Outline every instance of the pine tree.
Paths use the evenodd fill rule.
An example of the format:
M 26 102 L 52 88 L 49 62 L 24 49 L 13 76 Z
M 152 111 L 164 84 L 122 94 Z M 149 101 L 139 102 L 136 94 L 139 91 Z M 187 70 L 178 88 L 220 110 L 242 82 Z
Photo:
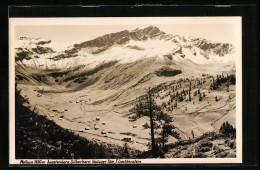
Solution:
M 229 92 L 229 85 L 227 85 L 227 92 Z
M 200 92 L 199 95 L 199 101 L 202 101 L 202 96 Z
M 192 138 L 194 138 L 194 133 L 192 129 L 192 132 L 191 130 Z
M 174 106 L 174 108 L 177 108 L 177 101 L 176 99 Z
M 122 155 L 123 158 L 128 159 L 130 158 L 130 156 L 127 143 L 126 142 L 123 146 L 123 150 Z
M 175 127 L 172 125 L 168 123 L 172 122 L 172 120 L 168 122 L 163 124 L 162 130 L 160 134 L 161 136 L 162 147 L 164 148 L 165 146 L 165 142 L 167 142 L 167 137 L 172 136 L 178 139 L 180 138 L 179 136 L 179 132 L 178 134 L 175 130 L 174 132 Z
M 228 120 L 227 122 L 223 122 L 223 123 L 220 128 L 219 131 L 219 133 L 225 135 L 227 137 L 235 138 L 236 136 L 236 129 L 230 124 L 229 124 Z
M 98 150 L 97 157 L 100 158 L 105 158 L 104 152 L 103 149 L 104 146 L 101 144 L 99 147 L 99 152 Z
M 149 103 L 150 119 L 151 136 L 152 148 L 152 152 L 155 157 L 156 151 L 155 143 L 154 134 L 154 128 L 153 115 L 152 100 L 150 88 L 149 89 L 148 93 Z

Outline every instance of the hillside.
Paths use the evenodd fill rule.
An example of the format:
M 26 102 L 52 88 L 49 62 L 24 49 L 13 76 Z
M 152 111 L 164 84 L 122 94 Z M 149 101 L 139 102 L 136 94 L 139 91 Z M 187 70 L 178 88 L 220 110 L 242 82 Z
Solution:
M 21 96 L 28 101 L 26 107 L 49 120 L 59 127 L 66 129 L 89 141 L 94 140 L 116 146 L 124 147 L 126 140 L 129 147 L 134 150 L 138 150 L 144 154 L 149 151 L 151 138 L 147 102 L 149 91 L 154 103 L 155 138 L 160 141 L 163 130 L 168 129 L 170 134 L 162 145 L 164 149 L 169 145 L 169 149 L 159 156 L 171 157 L 182 157 L 191 156 L 185 150 L 197 152 L 199 141 L 205 139 L 205 134 L 211 133 L 218 134 L 206 152 L 209 157 L 222 156 L 212 152 L 218 148 L 224 148 L 217 144 L 225 145 L 224 149 L 231 153 L 224 156 L 233 157 L 235 148 L 229 146 L 234 140 L 234 136 L 218 136 L 219 130 L 223 123 L 228 121 L 230 125 L 236 127 L 236 100 L 235 49 L 233 45 L 225 43 L 214 43 L 208 40 L 200 38 L 189 38 L 166 33 L 153 26 L 141 29 L 126 30 L 101 36 L 89 41 L 68 44 L 58 45 L 50 40 L 24 37 L 17 41 L 16 50 L 15 80 L 21 90 Z M 177 153 L 175 143 L 180 143 L 180 149 L 182 141 L 189 142 L 183 151 Z M 225 143 L 226 138 L 231 141 Z

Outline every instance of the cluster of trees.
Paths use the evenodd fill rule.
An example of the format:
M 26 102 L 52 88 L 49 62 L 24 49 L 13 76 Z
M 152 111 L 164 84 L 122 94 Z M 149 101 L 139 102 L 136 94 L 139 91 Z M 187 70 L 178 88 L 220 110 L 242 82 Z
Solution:
M 219 130 L 219 133 L 225 136 L 225 137 L 236 138 L 236 128 L 234 128 L 227 120 L 225 123 L 224 121 Z
M 201 100 L 206 97 L 206 93 L 204 92 L 202 92 L 201 94 L 200 89 L 197 90 L 193 92 L 193 96 L 197 96 L 198 94 L 199 101 L 203 101 Z M 190 96 L 189 97 L 189 101 L 191 101 Z
M 177 80 L 173 80 L 169 82 L 165 82 L 158 85 L 150 89 L 151 93 L 153 94 L 158 93 L 163 91 L 172 90 L 173 92 L 177 90 L 177 89 L 182 87 L 182 82 L 190 81 L 190 79 L 188 78 L 182 79 L 184 78 L 180 78 Z
M 173 118 L 167 114 L 163 112 L 163 111 L 160 106 L 158 106 L 152 96 L 151 90 L 149 88 L 148 94 L 141 100 L 139 97 L 139 102 L 136 103 L 134 107 L 130 110 L 131 112 L 135 113 L 138 118 L 142 116 L 149 116 L 150 118 L 150 126 L 145 126 L 150 127 L 151 131 L 150 133 L 151 135 L 151 147 L 152 155 L 155 157 L 159 155 L 165 147 L 165 143 L 167 142 L 167 137 L 172 136 L 178 139 L 180 138 L 179 133 L 174 130 L 175 128 L 171 123 L 173 122 Z M 161 122 L 160 123 L 160 125 L 156 127 L 161 129 L 159 133 L 156 139 L 154 133 L 155 125 L 155 121 Z
M 198 100 L 201 101 L 206 97 L 206 93 L 200 90 L 201 86 L 206 83 L 206 78 L 201 78 L 191 79 L 188 78 L 184 79 L 180 79 L 177 81 L 173 81 L 169 83 L 163 83 L 149 90 L 147 95 L 141 97 L 130 111 L 136 114 L 136 118 L 143 116 L 150 116 L 151 123 L 150 127 L 148 126 L 152 131 L 155 127 L 152 126 L 153 122 L 151 121 L 155 120 L 159 121 L 163 120 L 165 122 L 160 127 L 162 131 L 161 131 L 159 135 L 160 137 L 156 139 L 152 139 L 155 137 L 151 137 L 152 140 L 152 150 L 154 150 L 153 148 L 165 148 L 165 144 L 168 136 L 173 136 L 179 139 L 179 135 L 174 129 L 176 128 L 172 124 L 168 123 L 163 119 L 167 118 L 168 122 L 172 122 L 172 118 L 166 115 L 169 115 L 163 112 L 166 111 L 172 111 L 176 107 L 177 109 L 178 102 L 181 102 L 185 100 L 191 102 L 192 98 L 191 90 L 199 86 L 200 88 L 193 91 L 193 96 L 198 96 Z M 232 82 L 230 83 L 235 84 L 235 75 L 227 75 L 225 78 L 224 75 L 218 75 L 215 82 L 214 78 L 208 74 L 203 75 L 208 77 L 213 78 L 213 84 L 223 83 L 227 81 Z M 234 137 L 235 135 L 235 129 L 228 124 L 223 126 L 220 132 L 222 134 L 227 134 Z M 162 98 L 159 93 L 163 91 L 167 91 L 163 97 L 170 96 L 169 102 L 162 102 L 160 106 L 157 105 L 153 97 L 157 98 L 158 97 Z M 182 87 L 182 82 L 189 82 L 187 90 Z M 219 99 L 216 95 L 215 99 L 216 103 Z M 183 86 L 187 87 L 187 83 Z M 183 90 L 178 90 L 180 87 Z M 193 137 L 194 139 L 194 132 Z
M 150 90 L 151 92 L 152 97 L 157 98 L 159 97 L 161 100 L 168 96 L 170 96 L 168 102 L 163 101 L 160 106 L 157 105 L 152 107 L 155 109 L 155 112 L 165 109 L 167 111 L 172 112 L 174 108 L 177 108 L 178 104 L 178 102 L 188 101 L 192 102 L 192 97 L 191 90 L 206 83 L 206 79 L 204 78 L 198 78 L 194 79 L 192 78 L 188 78 L 184 79 L 180 78 L 180 79 L 172 81 L 169 83 L 162 83 L 154 87 Z M 137 102 L 131 110 L 130 108 L 130 112 L 138 113 L 136 117 L 132 117 L 137 119 L 141 115 L 149 115 L 147 101 L 148 95 L 144 95 L 136 99 L 138 101 Z M 199 101 L 202 101 L 205 96 L 206 98 L 206 93 L 204 92 L 200 92 L 200 89 L 197 90 L 193 92 L 193 96 L 198 96 Z M 163 92 L 164 90 L 166 94 L 159 94 Z M 188 89 L 184 89 L 184 86 L 188 87 Z M 194 83 L 191 82 L 193 81 Z
M 26 48 L 22 49 L 20 47 L 19 49 L 21 49 L 21 50 L 15 53 L 15 61 L 21 61 L 21 62 L 25 59 L 26 60 L 30 60 L 31 59 L 31 55 L 33 55 L 33 53 L 31 51 Z
M 26 100 L 20 95 L 20 91 L 16 88 L 15 95 L 16 102 L 15 103 L 16 116 L 15 117 L 15 153 L 16 159 L 67 159 L 108 158 L 138 158 L 141 153 L 140 151 L 129 148 L 126 144 L 122 147 L 110 144 L 102 143 L 92 140 L 87 140 L 87 139 L 75 134 L 74 132 L 67 129 L 64 129 L 56 124 L 45 116 L 36 113 L 23 105 Z
M 174 76 L 178 74 L 180 74 L 183 72 L 180 70 L 173 69 L 169 67 L 164 67 L 160 69 L 155 72 L 157 76 Z
M 161 148 L 163 149 L 165 148 L 165 144 L 168 140 L 168 137 L 171 136 L 175 137 L 176 139 L 180 139 L 180 137 L 179 133 L 174 130 L 175 128 L 174 126 L 168 123 L 164 123 L 161 130 L 159 134 L 159 137 L 154 140 L 156 140 L 157 148 Z
M 211 85 L 210 84 L 210 88 L 211 90 L 215 90 L 219 89 L 220 85 L 221 87 L 221 84 L 229 82 L 234 85 L 235 85 L 236 81 L 235 75 L 233 74 L 224 76 L 223 72 L 222 75 L 217 75 L 215 80 L 213 76 L 213 81 Z M 229 86 L 227 83 L 227 91 L 229 91 Z

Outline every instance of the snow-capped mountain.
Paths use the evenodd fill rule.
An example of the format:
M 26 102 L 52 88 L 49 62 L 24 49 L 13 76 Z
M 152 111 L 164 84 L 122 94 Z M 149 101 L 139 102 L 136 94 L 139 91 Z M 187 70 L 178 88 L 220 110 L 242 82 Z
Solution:
M 131 31 L 126 30 L 119 32 L 103 35 L 105 36 L 98 37 L 92 40 L 79 43 L 61 44 L 53 42 L 50 40 L 44 40 L 35 38 L 21 37 L 16 43 L 15 53 L 16 64 L 45 68 L 66 68 L 80 65 L 84 65 L 89 68 L 93 68 L 99 64 L 116 60 L 120 63 L 124 63 L 133 62 L 142 59 L 155 57 L 159 60 L 171 60 L 175 62 L 188 60 L 198 64 L 223 63 L 233 61 L 234 63 L 234 55 L 235 51 L 233 45 L 226 43 L 214 43 L 205 39 L 189 37 L 184 37 L 177 35 L 167 34 L 156 27 L 151 26 L 141 29 L 138 28 Z

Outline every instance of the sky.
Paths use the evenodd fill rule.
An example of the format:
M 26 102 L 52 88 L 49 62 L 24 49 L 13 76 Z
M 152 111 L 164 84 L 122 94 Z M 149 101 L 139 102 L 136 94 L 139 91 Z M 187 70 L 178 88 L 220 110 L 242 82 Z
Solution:
M 184 36 L 191 36 L 201 38 L 205 38 L 213 42 L 221 42 L 234 43 L 236 35 L 234 29 L 235 31 L 235 25 L 230 23 L 206 24 L 208 23 L 190 24 L 143 24 L 142 23 L 136 24 L 111 24 L 113 25 L 99 23 L 98 25 L 15 25 L 15 39 L 19 39 L 19 37 L 24 36 L 34 38 L 42 38 L 47 40 L 51 40 L 55 42 L 78 42 L 90 40 L 95 38 L 109 33 L 113 33 L 118 32 L 124 30 L 133 30 L 137 28 L 142 28 L 150 26 L 155 26 L 166 33 L 169 34 Z

